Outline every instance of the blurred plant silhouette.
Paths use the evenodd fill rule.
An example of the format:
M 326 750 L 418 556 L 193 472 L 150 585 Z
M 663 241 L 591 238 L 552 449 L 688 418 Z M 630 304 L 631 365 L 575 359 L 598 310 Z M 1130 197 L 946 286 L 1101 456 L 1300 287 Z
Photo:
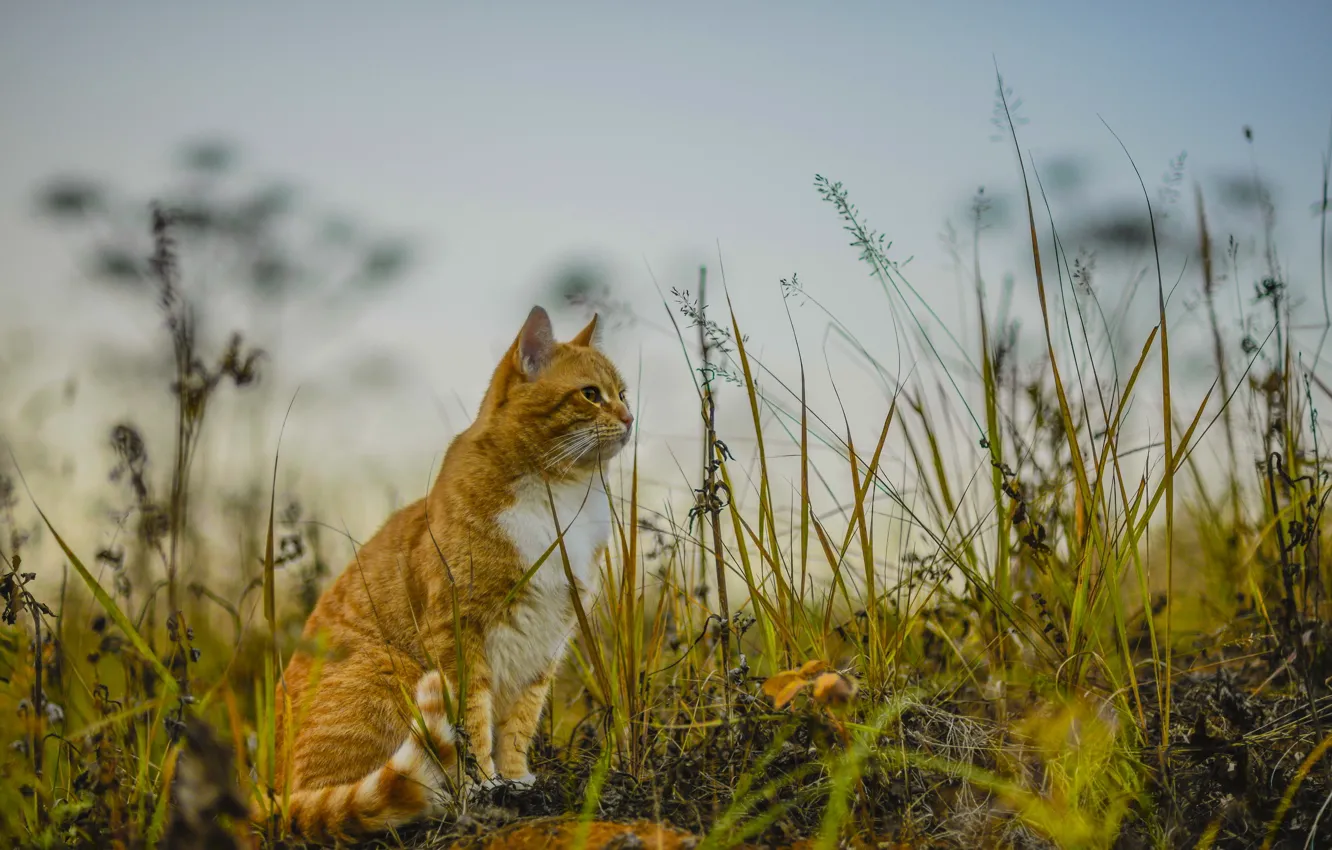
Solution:
M 242 297 L 259 316 L 286 301 L 299 301 L 305 312 L 325 322 L 346 316 L 346 309 L 403 281 L 412 265 L 413 250 L 405 239 L 372 233 L 346 216 L 315 213 L 300 202 L 298 191 L 283 181 L 252 180 L 241 170 L 238 150 L 226 141 L 210 139 L 185 144 L 169 186 L 149 197 L 125 194 L 94 178 L 76 175 L 52 177 L 37 192 L 37 213 L 47 221 L 77 229 L 86 239 L 87 268 L 94 282 L 150 294 L 154 287 L 144 237 L 154 204 L 169 213 L 182 256 L 204 258 L 207 273 L 192 276 L 193 298 L 203 306 L 224 289 Z
M 546 294 L 554 303 L 561 304 L 586 316 L 597 313 L 602 329 L 616 329 L 632 325 L 636 319 L 632 307 L 611 283 L 611 275 L 603 265 L 595 261 L 583 259 L 567 261 L 559 267 L 546 283 Z
M 221 496 L 245 552 L 259 552 L 267 490 L 262 473 L 272 425 L 268 413 L 282 389 L 272 381 L 257 382 L 261 361 L 266 378 L 293 339 L 336 338 L 368 301 L 404 282 L 413 264 L 413 248 L 406 240 L 372 230 L 348 216 L 318 210 L 285 181 L 256 177 L 235 146 L 221 139 L 203 139 L 183 145 L 163 187 L 151 192 L 120 190 L 108 181 L 72 174 L 49 178 L 36 191 L 37 215 L 75 237 L 91 284 L 126 295 L 134 309 L 158 314 L 168 334 L 123 356 L 121 351 L 94 356 L 96 370 L 113 381 L 169 390 L 173 403 L 170 431 L 149 426 L 147 407 L 107 423 L 115 447 L 118 434 L 132 434 L 142 447 L 173 439 L 174 452 L 164 444 L 153 455 L 169 460 L 151 475 L 141 473 L 130 507 L 148 525 L 164 520 L 143 548 L 165 571 L 168 615 L 181 607 L 184 583 L 204 576 L 177 574 L 180 563 L 202 558 L 191 517 L 198 508 L 186 498 L 205 418 L 216 418 L 208 401 L 221 383 L 258 390 L 240 413 L 250 427 L 226 429 L 230 446 L 247 431 L 253 452 L 239 451 L 228 465 L 230 479 L 210 482 L 207 491 Z M 375 381 L 356 377 L 391 374 L 395 366 L 380 352 L 354 352 L 356 359 L 338 368 L 364 389 Z M 255 569 L 252 557 L 234 580 L 244 587 Z M 298 337 L 287 332 L 294 316 L 304 328 Z M 169 488 L 157 497 L 143 481 Z M 148 580 L 142 562 L 138 582 Z M 145 552 L 129 559 L 141 563 Z

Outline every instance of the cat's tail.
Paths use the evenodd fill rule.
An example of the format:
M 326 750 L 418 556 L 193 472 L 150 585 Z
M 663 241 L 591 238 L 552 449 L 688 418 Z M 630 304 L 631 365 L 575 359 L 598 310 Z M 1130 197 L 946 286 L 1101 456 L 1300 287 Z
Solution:
M 418 682 L 416 700 L 424 724 L 414 721 L 412 731 L 396 752 L 384 765 L 352 783 L 300 790 L 291 793 L 287 807 L 292 832 L 310 839 L 337 839 L 386 830 L 440 813 L 446 794 L 446 771 L 458 764 L 454 730 L 445 710 L 444 683 L 438 672 L 429 672 Z

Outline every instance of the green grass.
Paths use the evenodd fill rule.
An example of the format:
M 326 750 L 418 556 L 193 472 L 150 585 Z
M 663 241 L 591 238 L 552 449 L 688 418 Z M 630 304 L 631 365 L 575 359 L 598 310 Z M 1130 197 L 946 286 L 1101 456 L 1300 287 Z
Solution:
M 603 561 L 601 594 L 579 600 L 577 641 L 545 719 L 535 761 L 543 781 L 526 801 L 503 796 L 384 842 L 443 847 L 474 824 L 530 815 L 666 819 L 717 847 L 807 837 L 828 848 L 857 836 L 947 846 L 1253 846 L 1254 836 L 1303 847 L 1328 795 L 1329 588 L 1332 559 L 1320 519 L 1329 490 L 1315 403 L 1330 394 L 1292 321 L 1292 302 L 1276 268 L 1241 268 L 1237 254 L 1214 256 L 1199 190 L 1197 236 L 1216 378 L 1195 403 L 1182 405 L 1170 365 L 1173 325 L 1180 320 L 1154 249 L 1147 280 L 1156 282 L 1154 326 L 1139 328 L 1132 363 L 1111 362 L 1110 323 L 1096 288 L 1071 265 L 1033 163 L 1024 156 L 1001 84 L 1001 114 L 1023 178 L 1031 267 L 1018 281 L 1038 298 L 1043 351 L 1029 363 L 1017 363 L 1010 320 L 973 269 L 977 328 L 945 328 L 837 182 L 815 180 L 880 290 L 913 371 L 882 394 L 878 427 L 854 434 L 845 411 L 812 409 L 806 372 L 779 377 L 747 340 L 744 305 L 701 291 L 663 297 L 696 389 L 703 456 L 677 514 L 644 510 L 637 449 L 623 460 L 612 506 L 618 527 Z M 261 797 L 275 770 L 273 685 L 309 603 L 291 604 L 273 468 L 261 581 L 232 595 L 209 589 L 210 575 L 185 565 L 191 466 L 212 393 L 255 378 L 238 341 L 208 369 L 183 325 L 169 222 L 160 219 L 154 267 L 164 298 L 180 378 L 201 377 L 203 389 L 177 395 L 178 428 L 168 498 L 159 506 L 132 440 L 122 441 L 123 473 L 134 481 L 134 531 L 124 553 L 75 553 L 14 477 L 2 481 L 6 623 L 0 631 L 0 711 L 10 746 L 0 756 L 0 836 L 19 847 L 149 846 L 198 836 L 196 815 L 237 837 L 252 831 L 231 816 Z M 825 705 L 811 686 L 780 710 L 761 692 L 764 680 L 816 658 L 836 666 L 859 686 L 848 706 Z M 1230 275 L 1259 280 L 1243 346 L 1216 316 L 1214 287 L 1228 258 Z M 58 597 L 42 601 L 25 577 L 28 560 L 69 571 Z M 55 544 L 34 552 L 19 532 L 26 511 L 35 511 Z M 795 277 L 782 283 L 788 310 L 827 310 Z M 831 328 L 879 375 L 891 373 L 833 315 Z M 729 434 L 718 427 L 719 403 L 747 410 L 748 425 Z M 307 534 L 301 558 L 322 558 Z M 1146 184 L 1142 214 L 1157 226 Z M 980 255 L 979 211 L 971 247 Z M 280 839 L 275 820 L 261 844 Z

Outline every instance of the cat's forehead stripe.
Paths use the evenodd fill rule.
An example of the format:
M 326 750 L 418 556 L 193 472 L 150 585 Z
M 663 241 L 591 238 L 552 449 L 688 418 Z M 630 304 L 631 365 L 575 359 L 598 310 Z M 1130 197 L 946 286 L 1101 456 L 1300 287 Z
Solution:
M 585 349 L 567 349 L 569 365 L 598 383 L 613 385 L 617 388 L 622 388 L 626 385 L 619 372 L 611 362 L 605 356 L 593 351 Z

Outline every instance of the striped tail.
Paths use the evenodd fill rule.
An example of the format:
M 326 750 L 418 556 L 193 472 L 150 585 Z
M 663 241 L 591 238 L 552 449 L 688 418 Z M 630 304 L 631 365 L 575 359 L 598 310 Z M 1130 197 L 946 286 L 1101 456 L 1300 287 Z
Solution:
M 416 699 L 425 727 L 424 732 L 415 721 L 412 731 L 387 763 L 354 783 L 300 790 L 290 793 L 288 811 L 292 832 L 310 839 L 343 839 L 398 827 L 417 820 L 440 814 L 448 785 L 444 771 L 458 762 L 454 731 L 447 718 L 444 699 L 444 684 L 439 673 L 433 671 L 423 676 L 417 687 Z

